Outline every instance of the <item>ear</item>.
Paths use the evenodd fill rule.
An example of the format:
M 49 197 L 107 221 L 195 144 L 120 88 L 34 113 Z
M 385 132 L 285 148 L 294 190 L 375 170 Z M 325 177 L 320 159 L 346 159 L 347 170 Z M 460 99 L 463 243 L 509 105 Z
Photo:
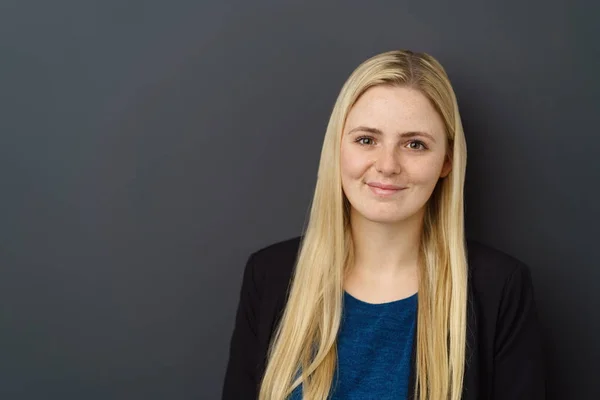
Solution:
M 446 156 L 445 159 L 440 175 L 440 178 L 444 178 L 448 176 L 452 169 L 452 160 L 450 156 Z

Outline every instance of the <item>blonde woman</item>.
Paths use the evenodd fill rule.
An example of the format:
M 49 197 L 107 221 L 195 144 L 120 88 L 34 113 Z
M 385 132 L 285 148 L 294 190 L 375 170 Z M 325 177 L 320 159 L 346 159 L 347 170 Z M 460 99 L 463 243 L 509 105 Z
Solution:
M 401 399 L 438 400 L 479 399 L 545 399 L 544 370 L 532 284 L 528 267 L 514 257 L 464 237 L 463 191 L 466 165 L 466 144 L 455 94 L 443 67 L 431 55 L 407 51 L 390 51 L 365 60 L 349 77 L 338 96 L 324 138 L 315 192 L 305 233 L 299 237 L 276 243 L 255 252 L 247 259 L 222 395 L 224 400 L 343 399 Z

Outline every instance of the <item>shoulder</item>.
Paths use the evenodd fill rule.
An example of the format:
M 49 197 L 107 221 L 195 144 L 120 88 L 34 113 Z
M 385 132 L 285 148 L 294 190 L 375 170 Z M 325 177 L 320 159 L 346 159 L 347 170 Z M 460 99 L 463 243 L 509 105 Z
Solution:
M 267 268 L 271 265 L 295 261 L 299 250 L 302 236 L 298 236 L 288 239 L 276 242 L 260 248 L 253 252 L 251 256 L 254 259 L 257 266 L 261 265 L 265 268 Z
M 273 260 L 288 259 L 292 255 L 295 257 L 299 249 L 299 246 L 301 242 L 302 236 L 296 236 L 291 238 L 276 242 L 265 246 L 258 249 L 252 253 L 253 256 L 264 261 Z
M 523 262 L 517 258 L 503 251 L 474 239 L 467 239 L 467 259 L 470 277 L 472 284 L 478 286 L 482 289 L 486 287 L 501 287 L 507 282 L 521 275 L 530 275 L 529 267 Z
M 293 271 L 303 236 L 297 236 L 291 238 L 276 242 L 260 248 L 253 252 L 250 256 L 251 263 L 253 266 L 255 275 L 260 276 L 262 281 L 267 281 L 269 285 L 278 284 L 283 285 L 287 287 Z
M 492 246 L 475 239 L 466 239 L 466 245 L 469 270 L 472 279 L 496 282 L 506 280 L 512 275 L 528 271 L 528 267 L 520 260 L 513 256 Z M 303 235 L 290 238 L 269 244 L 254 251 L 251 256 L 257 274 L 280 275 L 291 275 L 300 247 Z
M 501 250 L 477 240 L 467 238 L 466 245 L 470 285 L 476 297 L 483 297 L 479 300 L 497 302 L 510 285 L 530 285 L 530 272 L 528 266 L 517 258 Z M 293 272 L 303 236 L 297 236 L 272 243 L 258 249 L 251 254 L 250 258 L 253 270 L 253 275 L 270 286 L 277 285 L 287 287 Z
M 467 244 L 467 256 L 469 272 L 469 285 L 479 312 L 490 316 L 502 314 L 502 310 L 529 301 L 533 298 L 533 288 L 530 269 L 526 264 L 517 258 L 503 251 L 481 242 L 468 239 Z

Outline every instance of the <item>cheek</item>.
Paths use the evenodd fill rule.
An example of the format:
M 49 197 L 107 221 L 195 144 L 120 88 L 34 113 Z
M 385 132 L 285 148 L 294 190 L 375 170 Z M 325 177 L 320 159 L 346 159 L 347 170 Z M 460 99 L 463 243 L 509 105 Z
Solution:
M 413 174 L 412 175 L 413 179 L 425 184 L 435 184 L 440 177 L 443 161 L 429 159 L 427 162 L 420 163 L 419 168 L 413 170 Z
M 360 177 L 363 173 L 365 161 L 357 154 L 355 154 L 350 150 L 342 149 L 340 156 L 340 164 L 342 175 L 348 178 L 355 178 Z

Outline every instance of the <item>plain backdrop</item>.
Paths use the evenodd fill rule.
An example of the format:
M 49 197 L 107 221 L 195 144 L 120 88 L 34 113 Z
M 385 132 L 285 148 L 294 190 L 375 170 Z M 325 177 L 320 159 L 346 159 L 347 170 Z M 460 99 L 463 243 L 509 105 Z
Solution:
M 361 61 L 382 51 L 404 48 L 431 53 L 445 65 L 457 93 L 468 144 L 466 196 L 467 234 L 524 260 L 532 271 L 548 357 L 550 399 L 599 399 L 600 320 L 599 216 L 600 150 L 600 53 L 597 3 L 564 0 L 442 1 L 248 1 L 2 0 L 0 10 L 0 399 L 219 399 L 244 264 L 252 250 L 301 234 L 313 192 L 323 136 L 332 106 L 344 80 Z

